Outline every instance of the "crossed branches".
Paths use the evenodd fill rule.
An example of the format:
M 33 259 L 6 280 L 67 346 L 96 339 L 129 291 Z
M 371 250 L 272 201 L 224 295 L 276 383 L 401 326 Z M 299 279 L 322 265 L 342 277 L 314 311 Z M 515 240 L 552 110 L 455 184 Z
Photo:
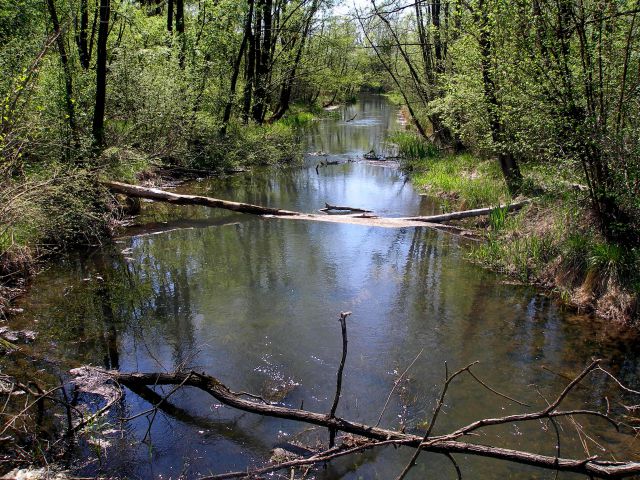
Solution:
M 555 420 L 562 417 L 589 416 L 602 419 L 618 431 L 625 424 L 613 418 L 609 408 L 604 412 L 588 409 L 562 409 L 561 404 L 587 377 L 596 373 L 604 374 L 626 393 L 640 394 L 622 384 L 616 377 L 601 366 L 601 360 L 594 360 L 569 382 L 553 401 L 546 402 L 546 406 L 535 411 L 477 420 L 444 434 L 434 434 L 434 430 L 443 407 L 447 393 L 455 380 L 463 375 L 468 375 L 479 385 L 495 395 L 525 407 L 530 406 L 488 385 L 472 370 L 479 362 L 474 362 L 450 374 L 446 362 L 443 387 L 438 397 L 425 433 L 420 435 L 382 428 L 378 426 L 353 422 L 336 415 L 341 391 L 342 377 L 347 355 L 347 337 L 346 320 L 351 312 L 343 312 L 340 316 L 343 344 L 342 359 L 338 370 L 335 397 L 329 413 L 318 413 L 267 402 L 256 395 L 234 392 L 214 377 L 203 373 L 194 372 L 156 373 L 124 373 L 84 367 L 79 378 L 80 384 L 87 384 L 86 377 L 98 376 L 118 386 L 125 386 L 135 392 L 151 386 L 173 385 L 170 395 L 180 388 L 191 387 L 204 391 L 226 406 L 255 414 L 292 420 L 327 428 L 329 432 L 329 447 L 304 458 L 299 458 L 244 471 L 230 472 L 201 478 L 212 480 L 236 478 L 252 478 L 276 471 L 306 467 L 307 471 L 313 466 L 370 449 L 391 445 L 415 448 L 414 455 L 395 480 L 403 480 L 415 465 L 422 451 L 444 455 L 452 464 L 457 478 L 462 478 L 462 470 L 452 455 L 462 454 L 493 458 L 555 471 L 580 473 L 595 478 L 623 478 L 640 474 L 640 463 L 631 461 L 608 461 L 595 456 L 580 458 L 560 458 L 560 434 Z M 465 441 L 469 436 L 486 427 L 535 421 L 547 419 L 555 428 L 557 441 L 556 456 L 551 456 Z M 335 445 L 337 432 L 355 435 L 359 441 Z M 159 397 L 153 408 L 165 408 L 168 403 L 166 397 Z M 417 356 L 393 386 L 392 392 L 417 359 Z

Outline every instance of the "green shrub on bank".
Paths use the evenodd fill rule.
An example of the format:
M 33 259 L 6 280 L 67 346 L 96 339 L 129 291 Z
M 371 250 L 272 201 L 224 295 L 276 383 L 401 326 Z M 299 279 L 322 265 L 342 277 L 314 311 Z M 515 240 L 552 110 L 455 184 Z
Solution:
M 501 204 L 510 198 L 497 162 L 490 160 L 482 160 L 469 154 L 445 154 L 441 152 L 431 143 L 410 132 L 398 132 L 391 137 L 391 141 L 397 145 L 399 154 L 402 158 L 402 168 L 412 173 L 412 181 L 417 188 L 437 196 L 443 196 L 457 201 L 458 206 L 462 208 L 473 208 Z
M 110 215 L 108 197 L 103 189 L 94 181 L 93 172 L 85 170 L 54 169 L 54 166 L 48 166 L 51 170 L 46 174 L 42 172 L 30 172 L 22 178 L 7 180 L 3 183 L 0 196 L 0 257 L 5 257 L 19 251 L 26 255 L 26 248 L 30 251 L 29 256 L 34 257 L 45 255 L 53 250 L 81 244 L 95 244 L 105 237 L 108 231 Z
M 399 131 L 394 133 L 389 137 L 388 141 L 397 145 L 399 154 L 403 159 L 403 167 L 408 170 L 424 168 L 425 164 L 428 160 L 440 157 L 440 152 L 435 145 L 426 141 L 415 134 L 410 132 Z
M 252 166 L 281 165 L 294 164 L 300 161 L 302 157 L 302 149 L 298 134 L 297 129 L 283 122 L 278 122 L 261 126 L 253 124 L 245 125 L 231 123 L 225 136 L 221 136 L 217 125 L 212 128 L 203 128 L 190 144 L 189 159 L 176 159 L 183 165 L 213 171 L 221 171 L 225 169 Z
M 293 112 L 284 116 L 279 122 L 281 124 L 292 128 L 297 129 L 303 128 L 307 126 L 312 122 L 314 118 L 314 114 L 310 112 L 306 111 L 302 111 L 298 112 Z

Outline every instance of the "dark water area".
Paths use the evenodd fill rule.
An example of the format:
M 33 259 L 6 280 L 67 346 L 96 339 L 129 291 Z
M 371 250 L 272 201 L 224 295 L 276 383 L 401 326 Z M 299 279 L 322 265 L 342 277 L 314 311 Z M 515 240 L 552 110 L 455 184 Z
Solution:
M 86 364 L 129 371 L 172 371 L 183 367 L 211 373 L 234 390 L 254 392 L 285 405 L 326 413 L 331 406 L 341 351 L 339 312 L 348 311 L 349 350 L 338 416 L 374 425 L 397 377 L 419 353 L 423 353 L 393 395 L 380 425 L 414 431 L 429 417 L 442 384 L 445 360 L 452 371 L 476 360 L 475 373 L 498 390 L 539 407 L 563 389 L 567 377 L 575 376 L 593 357 L 604 358 L 606 366 L 631 386 L 639 387 L 638 341 L 615 333 L 593 318 L 564 311 L 558 303 L 534 289 L 515 285 L 468 262 L 463 239 L 424 228 L 394 229 L 261 218 L 198 207 L 171 206 L 144 202 L 144 211 L 114 244 L 63 259 L 38 277 L 20 306 L 25 309 L 14 326 L 29 325 L 39 333 L 33 351 L 59 364 L 60 371 Z M 222 179 L 203 180 L 180 186 L 181 191 L 314 213 L 327 202 L 367 208 L 387 217 L 438 212 L 440 203 L 418 194 L 394 164 L 362 162 L 362 153 L 386 151 L 385 137 L 399 127 L 396 108 L 380 96 L 363 96 L 357 104 L 341 109 L 340 118 L 322 119 L 308 129 L 306 164 L 300 168 L 261 170 Z M 234 411 L 199 392 L 186 389 L 172 395 L 171 402 L 182 410 L 175 417 L 159 412 L 151 425 L 145 415 L 123 425 L 117 420 L 150 409 L 150 404 L 129 391 L 111 416 L 98 462 L 94 448 L 79 448 L 78 475 L 108 474 L 131 478 L 187 478 L 261 465 L 277 443 L 297 440 L 309 444 L 327 440 L 327 432 L 291 422 Z M 476 419 L 527 410 L 465 378 L 452 385 L 434 433 L 443 433 Z M 396 477 L 412 453 L 409 449 L 382 448 L 357 457 L 337 460 L 310 479 L 387 479 Z M 555 454 L 555 434 L 550 425 L 536 422 L 489 429 L 471 441 Z M 526 467 L 460 455 L 456 458 L 467 478 L 553 478 L 555 474 Z M 596 440 L 612 444 L 621 456 L 636 458 L 640 449 L 634 437 L 613 432 L 600 420 L 576 419 Z M 611 382 L 596 374 L 567 401 L 567 406 L 603 405 L 599 398 L 621 398 Z M 446 458 L 425 453 L 409 478 L 455 478 L 455 472 Z M 585 456 L 574 423 L 562 421 L 562 455 Z M 343 163 L 314 168 L 325 155 Z M 597 445 L 586 438 L 591 455 L 601 453 Z

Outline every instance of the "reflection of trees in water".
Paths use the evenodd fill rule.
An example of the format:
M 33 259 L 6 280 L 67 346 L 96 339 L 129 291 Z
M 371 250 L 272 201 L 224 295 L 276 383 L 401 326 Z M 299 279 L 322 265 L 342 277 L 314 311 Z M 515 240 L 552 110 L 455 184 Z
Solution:
M 449 247 L 450 240 L 443 238 L 443 235 L 424 228 L 414 228 L 411 233 L 411 239 L 405 255 L 404 264 L 401 271 L 401 281 L 393 304 L 395 308 L 411 308 L 410 318 L 423 322 L 428 318 L 437 321 L 441 321 L 442 314 L 446 309 L 445 298 L 442 291 L 448 288 L 455 288 L 455 286 L 442 281 L 443 261 Z M 422 329 L 424 325 L 413 325 Z

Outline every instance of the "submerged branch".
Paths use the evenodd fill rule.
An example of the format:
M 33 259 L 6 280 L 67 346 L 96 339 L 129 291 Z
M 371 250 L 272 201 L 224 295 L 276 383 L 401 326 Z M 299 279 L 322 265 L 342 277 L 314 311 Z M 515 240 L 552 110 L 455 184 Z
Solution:
M 595 457 L 587 457 L 582 459 L 562 458 L 524 451 L 459 441 L 459 438 L 487 425 L 506 425 L 516 421 L 525 421 L 579 414 L 595 415 L 614 423 L 605 413 L 588 410 L 558 410 L 559 406 L 566 397 L 588 374 L 597 369 L 599 362 L 595 361 L 569 383 L 556 399 L 542 410 L 526 414 L 504 416 L 499 418 L 479 420 L 448 434 L 431 436 L 431 427 L 425 437 L 350 421 L 340 417 L 256 401 L 235 393 L 214 377 L 203 373 L 191 372 L 163 373 L 125 373 L 85 367 L 81 374 L 105 378 L 128 387 L 134 391 L 142 386 L 151 387 L 166 385 L 182 385 L 196 388 L 209 394 L 225 405 L 244 411 L 266 416 L 298 421 L 364 437 L 371 441 L 365 448 L 390 443 L 408 446 L 424 451 L 446 455 L 457 453 L 491 458 L 553 470 L 578 473 L 597 478 L 622 478 L 640 474 L 640 462 L 618 462 L 602 461 Z M 348 451 L 331 449 L 313 456 L 296 465 L 310 464 L 326 461 Z M 451 375 L 447 375 L 446 387 L 458 374 L 469 370 L 468 366 Z M 216 478 L 237 478 L 221 476 Z M 431 424 L 436 423 L 433 417 Z

